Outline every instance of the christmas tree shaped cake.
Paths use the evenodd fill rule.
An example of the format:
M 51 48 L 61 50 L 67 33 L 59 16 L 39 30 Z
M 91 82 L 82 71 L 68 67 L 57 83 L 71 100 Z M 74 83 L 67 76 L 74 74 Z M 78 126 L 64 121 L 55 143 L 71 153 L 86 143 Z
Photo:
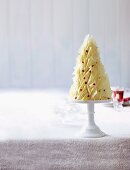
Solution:
M 94 41 L 93 37 L 88 35 L 85 39 L 80 49 L 78 58 L 77 59 L 76 66 L 74 70 L 73 84 L 72 85 L 70 91 L 70 97 L 75 100 L 80 100 L 84 101 L 89 100 L 107 100 L 111 98 L 112 91 L 111 90 L 109 80 L 104 68 L 103 64 L 101 62 L 98 48 L 97 47 L 95 40 Z

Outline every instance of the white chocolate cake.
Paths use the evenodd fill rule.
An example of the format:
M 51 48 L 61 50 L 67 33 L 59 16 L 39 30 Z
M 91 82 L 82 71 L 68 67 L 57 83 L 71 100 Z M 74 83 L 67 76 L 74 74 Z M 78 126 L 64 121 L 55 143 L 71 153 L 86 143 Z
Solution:
M 70 90 L 70 97 L 74 100 L 80 100 L 84 101 L 89 100 L 106 100 L 111 99 L 112 92 L 110 86 L 109 79 L 105 71 L 103 64 L 101 63 L 99 51 L 95 41 L 92 36 L 88 35 L 85 39 L 79 51 L 79 54 L 77 58 L 76 67 L 74 68 L 74 72 L 73 83 Z

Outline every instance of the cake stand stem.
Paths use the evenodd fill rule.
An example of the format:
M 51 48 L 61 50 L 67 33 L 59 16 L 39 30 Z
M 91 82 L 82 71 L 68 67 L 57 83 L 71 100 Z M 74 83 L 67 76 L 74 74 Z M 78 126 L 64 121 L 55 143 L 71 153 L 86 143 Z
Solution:
M 88 122 L 88 127 L 95 126 L 94 117 L 94 112 L 95 114 L 94 109 L 94 103 L 89 103 L 87 104 L 87 108 Z
M 81 131 L 80 135 L 81 137 L 90 138 L 96 138 L 106 136 L 106 134 L 100 130 L 98 126 L 95 124 L 94 115 L 94 102 L 90 103 L 87 103 L 87 113 L 88 119 L 87 126 L 85 123 L 85 125 Z

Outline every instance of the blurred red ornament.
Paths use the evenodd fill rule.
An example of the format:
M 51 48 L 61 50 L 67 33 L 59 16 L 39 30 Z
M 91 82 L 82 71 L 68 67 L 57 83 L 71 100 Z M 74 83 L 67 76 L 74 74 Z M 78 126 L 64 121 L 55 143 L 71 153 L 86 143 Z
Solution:
M 116 90 L 114 91 L 113 92 L 114 96 L 113 97 L 117 99 L 120 103 L 121 102 L 123 101 L 124 90 Z

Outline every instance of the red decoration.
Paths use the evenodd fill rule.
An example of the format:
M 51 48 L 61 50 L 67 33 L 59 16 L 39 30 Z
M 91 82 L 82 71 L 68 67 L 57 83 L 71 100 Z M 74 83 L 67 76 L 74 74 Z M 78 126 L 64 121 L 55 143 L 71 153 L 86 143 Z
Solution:
M 117 98 L 119 102 L 120 102 L 124 101 L 123 100 L 124 91 L 122 90 L 117 90 L 115 91 L 114 92 L 114 98 L 118 97 Z

